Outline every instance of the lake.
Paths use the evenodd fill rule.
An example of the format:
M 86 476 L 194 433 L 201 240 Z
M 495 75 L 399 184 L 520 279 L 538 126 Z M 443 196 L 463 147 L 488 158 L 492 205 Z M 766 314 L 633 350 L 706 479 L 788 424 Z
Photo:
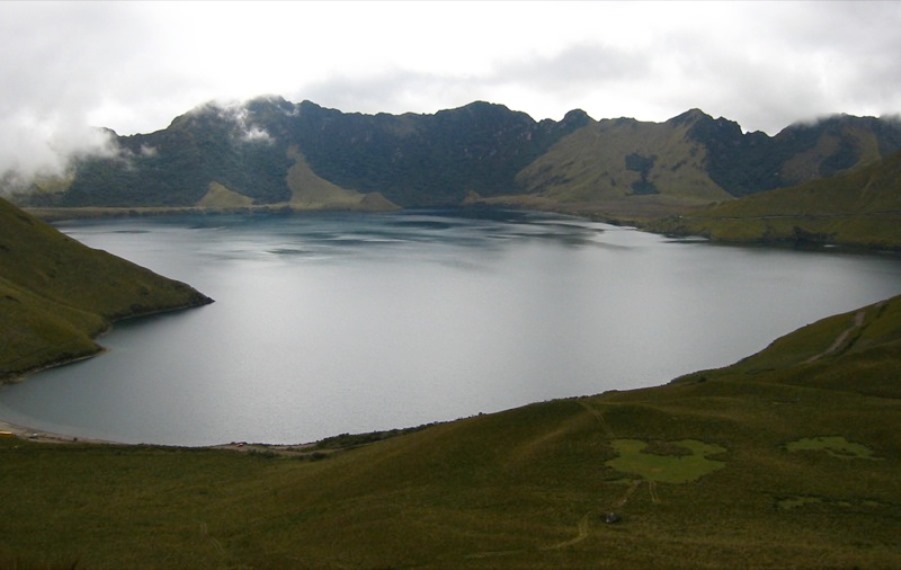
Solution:
M 731 363 L 763 348 L 776 338 L 812 321 L 901 293 L 901 261 L 897 256 L 714 245 L 700 240 L 678 240 L 567 216 L 511 211 L 478 212 L 410 211 L 386 214 L 220 215 L 71 221 L 57 226 L 70 236 L 192 285 L 217 301 L 206 307 L 119 323 L 99 341 L 109 350 L 90 360 L 42 372 L 23 383 L 0 388 L 0 418 L 41 430 L 125 442 L 197 446 L 231 442 L 300 443 L 338 434 L 406 427 L 502 410 L 537 401 L 662 384 L 681 374 Z

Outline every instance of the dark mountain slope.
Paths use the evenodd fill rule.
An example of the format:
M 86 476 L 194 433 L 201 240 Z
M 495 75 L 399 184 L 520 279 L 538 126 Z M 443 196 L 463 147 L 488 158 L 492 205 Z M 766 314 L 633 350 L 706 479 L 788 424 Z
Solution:
M 170 280 L 105 252 L 91 249 L 62 234 L 50 226 L 0 199 L 0 353 L 0 380 L 40 367 L 96 353 L 100 349 L 91 339 L 117 319 L 210 303 L 208 298 L 182 283 Z
M 64 206 L 104 206 L 123 207 L 146 206 L 193 206 L 205 196 L 214 181 L 260 203 L 286 202 L 291 194 L 284 178 L 292 162 L 286 154 L 287 146 L 271 139 L 247 124 L 245 111 L 206 105 L 174 119 L 167 129 L 151 133 L 115 138 L 121 151 L 118 157 L 105 159 L 91 158 L 78 161 L 75 177 L 68 190 L 61 194 L 39 195 L 34 197 L 33 204 Z
M 300 104 L 294 139 L 318 175 L 341 186 L 365 192 L 380 192 L 393 202 L 406 206 L 460 203 L 470 191 L 489 196 L 509 192 L 513 186 L 516 173 L 542 153 L 561 136 L 591 120 L 583 112 L 573 111 L 559 123 L 548 121 L 537 123 L 524 113 L 514 112 L 503 106 L 480 102 L 430 115 L 347 115 L 305 102 Z
M 830 243 L 901 250 L 901 151 L 888 157 L 863 167 L 826 178 L 817 179 L 794 187 L 768 191 L 680 216 L 672 217 L 649 224 L 648 230 L 680 235 L 703 235 L 719 241 L 776 241 Z
M 872 162 L 901 149 L 901 123 L 896 120 L 882 120 L 871 117 L 859 117 L 840 115 L 823 119 L 811 124 L 796 124 L 786 128 L 772 138 L 760 132 L 743 134 L 737 124 L 721 118 L 714 120 L 709 117 L 696 122 L 689 135 L 705 146 L 708 153 L 707 169 L 712 179 L 731 194 L 739 197 L 776 188 L 792 186 L 815 179 L 829 176 Z
M 293 194 L 286 177 L 300 155 L 316 176 L 346 191 L 364 194 L 379 193 L 390 201 L 405 206 L 460 204 L 469 191 L 489 195 L 511 191 L 516 173 L 542 153 L 560 137 L 591 121 L 583 112 L 572 111 L 561 122 L 535 120 L 502 106 L 480 102 L 430 115 L 347 114 L 306 101 L 296 105 L 279 98 L 259 98 L 239 107 L 223 108 L 209 103 L 175 119 L 167 129 L 149 134 L 115 138 L 122 152 L 112 159 L 86 158 L 78 162 L 71 184 L 60 192 L 39 192 L 19 197 L 20 202 L 33 206 L 73 207 L 78 206 L 193 206 L 205 197 L 214 183 L 248 198 L 256 205 L 290 203 Z

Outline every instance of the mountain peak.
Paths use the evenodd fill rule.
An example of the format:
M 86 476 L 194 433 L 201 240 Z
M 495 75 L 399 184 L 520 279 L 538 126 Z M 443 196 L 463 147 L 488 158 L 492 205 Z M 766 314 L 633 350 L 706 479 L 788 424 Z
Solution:
M 574 109 L 567 112 L 562 119 L 561 123 L 569 125 L 577 125 L 581 126 L 593 122 L 593 120 L 588 113 L 581 109 Z
M 714 118 L 698 108 L 692 108 L 685 112 L 672 118 L 668 122 L 679 124 L 694 123 L 701 120 L 711 120 Z

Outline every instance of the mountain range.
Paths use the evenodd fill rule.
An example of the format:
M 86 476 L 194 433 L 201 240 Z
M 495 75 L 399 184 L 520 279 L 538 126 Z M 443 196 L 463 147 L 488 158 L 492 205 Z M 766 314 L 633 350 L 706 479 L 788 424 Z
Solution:
M 539 206 L 551 209 L 603 215 L 611 219 L 649 218 L 827 177 L 875 161 L 901 149 L 901 119 L 835 115 L 814 123 L 790 125 L 773 137 L 763 132 L 744 132 L 737 123 L 693 109 L 659 124 L 626 118 L 595 120 L 579 109 L 568 112 L 560 121 L 537 120 L 499 104 L 479 102 L 433 114 L 349 114 L 306 101 L 296 104 L 279 97 L 261 97 L 233 107 L 208 103 L 175 118 L 167 128 L 153 133 L 122 136 L 109 132 L 118 151 L 115 157 L 81 157 L 64 178 L 16 189 L 15 201 L 29 207 L 196 207 L 220 209 L 258 207 L 383 209 L 489 203 Z

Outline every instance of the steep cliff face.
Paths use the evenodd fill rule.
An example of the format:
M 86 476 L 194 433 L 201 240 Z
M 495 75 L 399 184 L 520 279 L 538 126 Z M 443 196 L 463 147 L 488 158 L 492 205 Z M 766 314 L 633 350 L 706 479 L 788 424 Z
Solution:
M 146 269 L 102 251 L 91 249 L 64 235 L 50 226 L 0 199 L 0 354 L 0 380 L 44 366 L 92 354 L 101 349 L 91 339 L 110 325 L 116 319 L 202 305 L 212 301 L 184 283 L 164 278 Z

